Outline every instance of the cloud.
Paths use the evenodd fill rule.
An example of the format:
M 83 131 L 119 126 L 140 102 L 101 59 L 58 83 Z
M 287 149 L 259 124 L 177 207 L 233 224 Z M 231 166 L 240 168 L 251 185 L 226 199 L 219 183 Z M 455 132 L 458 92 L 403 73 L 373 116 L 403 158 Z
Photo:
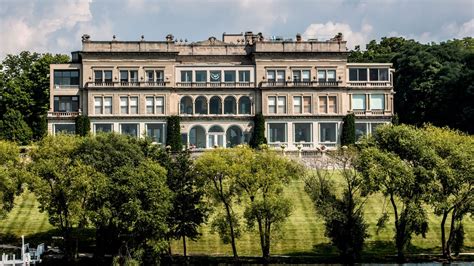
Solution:
M 322 40 L 326 40 L 331 38 L 335 36 L 339 32 L 343 33 L 345 40 L 347 40 L 347 45 L 349 49 L 353 49 L 356 45 L 360 45 L 363 49 L 368 42 L 374 27 L 367 23 L 362 24 L 360 31 L 354 31 L 349 24 L 341 23 L 334 23 L 330 21 L 324 24 L 318 23 L 309 25 L 303 33 L 303 37 L 307 39 L 312 39 L 316 38 Z
M 458 23 L 454 22 L 447 24 L 446 24 L 442 26 L 441 31 L 445 34 L 450 35 L 456 38 L 473 37 L 474 35 L 474 19 L 472 19 L 460 25 Z

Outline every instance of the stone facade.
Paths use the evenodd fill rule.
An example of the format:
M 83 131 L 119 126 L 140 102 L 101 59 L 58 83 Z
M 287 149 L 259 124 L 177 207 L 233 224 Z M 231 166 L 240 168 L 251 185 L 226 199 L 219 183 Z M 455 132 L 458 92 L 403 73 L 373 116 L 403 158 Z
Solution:
M 255 114 L 260 112 L 266 117 L 266 135 L 270 146 L 280 147 L 284 144 L 290 151 L 299 148 L 309 150 L 324 147 L 332 148 L 338 146 L 342 117 L 354 111 L 356 118 L 357 135 L 369 134 L 380 124 L 389 123 L 393 114 L 393 89 L 391 64 L 356 64 L 347 62 L 346 42 L 339 36 L 327 41 L 303 40 L 298 35 L 296 40 L 267 40 L 260 34 L 246 33 L 244 34 L 224 34 L 222 40 L 212 37 L 205 41 L 190 43 L 173 40 L 173 35 L 168 35 L 165 41 L 92 41 L 89 36 L 83 37 L 81 51 L 72 52 L 72 63 L 51 65 L 50 76 L 51 107 L 48 116 L 49 133 L 74 131 L 74 117 L 81 113 L 90 117 L 92 131 L 113 131 L 138 136 L 148 135 L 159 143 L 165 143 L 166 116 L 181 115 L 181 129 L 183 141 L 193 148 L 200 149 L 218 146 L 227 147 L 249 141 L 252 131 L 252 121 Z

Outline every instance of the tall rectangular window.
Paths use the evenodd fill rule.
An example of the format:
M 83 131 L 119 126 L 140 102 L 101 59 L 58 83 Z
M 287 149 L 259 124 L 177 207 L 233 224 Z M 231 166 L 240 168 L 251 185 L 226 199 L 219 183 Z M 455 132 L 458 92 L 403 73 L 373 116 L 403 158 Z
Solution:
M 311 128 L 312 124 L 310 123 L 294 123 L 294 141 L 297 142 L 311 142 Z
M 156 80 L 154 81 L 159 82 L 164 82 L 164 71 L 162 70 L 157 70 L 156 72 L 155 70 Z
M 371 68 L 369 71 L 370 80 L 373 81 L 388 81 L 388 69 L 386 68 Z
M 112 71 L 110 70 L 104 70 L 103 73 L 104 78 L 104 82 L 110 82 L 108 83 L 112 82 Z
M 275 142 L 286 142 L 286 124 L 284 123 L 270 123 L 268 124 L 269 130 L 269 141 L 274 143 Z
M 349 71 L 349 81 L 367 81 L 367 69 L 365 68 L 350 68 Z
M 275 82 L 275 71 L 273 70 L 267 70 L 267 78 L 268 82 Z
M 131 70 L 130 73 L 130 82 L 138 82 L 138 71 L 135 70 Z
M 352 110 L 366 110 L 366 95 L 364 94 L 353 94 L 352 97 Z
M 99 83 L 103 82 L 103 71 L 101 70 L 95 70 L 94 73 L 94 79 L 95 83 Z
M 284 82 L 285 80 L 285 71 L 283 70 L 277 70 L 276 77 L 276 81 L 279 82 Z
M 101 97 L 95 97 L 94 100 L 95 114 L 102 114 L 103 112 L 103 98 Z
M 303 96 L 303 113 L 312 113 L 311 108 L 312 110 L 311 105 L 311 97 L 309 96 Z
M 373 110 L 384 110 L 385 104 L 384 100 L 385 98 L 383 94 L 371 94 L 370 97 L 370 109 Z
M 128 97 L 120 97 L 120 111 L 121 109 L 120 113 L 123 114 L 127 114 L 129 113 L 128 109 L 129 111 L 128 104 Z
M 154 112 L 154 97 L 146 97 L 146 113 L 149 114 L 153 114 Z
M 151 138 L 153 142 L 158 143 L 164 143 L 164 124 L 153 124 L 149 123 L 151 124 L 146 124 L 146 135 Z
M 320 96 L 319 99 L 319 113 L 327 113 L 327 97 L 325 96 Z
M 320 123 L 320 142 L 327 142 L 334 143 L 336 142 L 337 134 L 336 130 L 337 126 L 337 124 L 335 123 Z
M 293 81 L 296 82 L 309 82 L 310 80 L 310 70 L 294 70 L 293 73 Z
M 337 96 L 320 96 L 319 99 L 319 113 L 337 113 Z
M 156 107 L 155 105 L 156 109 L 154 110 L 156 110 L 156 114 L 162 114 L 166 113 L 164 111 L 164 97 L 156 97 L 155 101 Z
M 154 71 L 152 70 L 147 70 L 145 73 L 147 83 L 148 82 L 154 82 Z
M 196 77 L 195 75 L 196 82 L 207 82 L 207 71 L 195 71 L 195 73 Z
M 128 82 L 128 71 L 126 70 L 121 70 L 120 73 L 120 82 L 122 82 L 123 83 Z
M 293 113 L 297 114 L 301 114 L 302 112 L 302 97 L 300 96 L 294 96 L 293 99 Z
M 367 136 L 367 123 L 355 123 L 355 139 L 358 140 L 363 137 Z
M 133 114 L 138 114 L 138 97 L 130 97 L 130 113 Z
M 104 112 L 102 113 L 107 114 L 112 114 L 112 97 L 105 97 L 103 98 L 104 106 Z
M 329 96 L 328 99 L 328 113 L 337 113 L 337 97 L 335 96 Z
M 268 112 L 271 114 L 275 114 L 276 112 L 276 97 L 274 96 L 269 96 L 268 99 Z
M 286 112 L 286 97 L 284 96 L 278 96 L 278 104 L 277 108 L 278 108 L 277 112 L 280 114 L 285 114 Z
M 326 71 L 324 70 L 318 70 L 318 82 L 325 82 L 326 80 Z
M 242 70 L 244 71 L 239 71 L 239 82 L 250 82 L 250 71 L 246 70 Z
M 192 82 L 192 71 L 181 71 L 181 82 Z
M 327 81 L 331 82 L 335 82 L 336 80 L 336 70 L 327 70 Z
M 294 70 L 293 73 L 293 82 L 300 82 L 301 80 L 301 71 L 299 70 Z
M 323 70 L 318 70 L 318 82 L 335 82 L 336 80 L 336 70 L 334 69 L 321 69 Z
M 224 71 L 224 81 L 227 82 L 235 82 L 236 80 L 236 72 L 234 71 Z

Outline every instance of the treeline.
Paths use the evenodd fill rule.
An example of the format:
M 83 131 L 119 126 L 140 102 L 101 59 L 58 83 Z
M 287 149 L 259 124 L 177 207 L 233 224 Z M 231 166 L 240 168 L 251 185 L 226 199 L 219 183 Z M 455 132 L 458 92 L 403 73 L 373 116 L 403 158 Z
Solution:
M 420 126 L 424 123 L 430 123 L 439 127 L 448 126 L 472 134 L 474 133 L 474 40 L 471 36 L 460 40 L 455 39 L 439 43 L 422 44 L 413 40 L 408 40 L 401 37 L 382 38 L 379 44 L 374 40 L 367 44 L 366 51 L 361 51 L 359 46 L 349 54 L 349 62 L 391 62 L 395 68 L 394 81 L 394 87 L 396 94 L 394 98 L 395 110 L 399 117 L 401 123 L 411 124 Z
M 26 182 L 38 198 L 40 209 L 48 214 L 50 223 L 58 228 L 64 238 L 64 254 L 69 260 L 75 256 L 74 233 L 77 228 L 95 228 L 95 257 L 100 260 L 105 254 L 112 254 L 120 260 L 134 259 L 148 265 L 159 261 L 162 256 L 171 255 L 170 240 L 181 239 L 186 257 L 186 241 L 199 239 L 199 227 L 206 224 L 221 237 L 222 242 L 231 245 L 234 258 L 238 259 L 237 242 L 243 231 L 253 230 L 257 231 L 263 259 L 269 259 L 273 235 L 291 214 L 293 206 L 282 190 L 293 180 L 304 181 L 306 190 L 313 202 L 318 218 L 324 220 L 325 234 L 339 251 L 343 261 L 352 262 L 360 259 L 368 232 L 368 226 L 363 215 L 366 198 L 374 194 L 382 194 L 386 199 L 387 205 L 377 224 L 378 230 L 386 226 L 388 219 L 394 220 L 394 241 L 399 260 L 403 261 L 413 235 L 425 235 L 428 230 L 440 230 L 443 256 L 449 259 L 462 250 L 464 235 L 463 219 L 474 214 L 474 138 L 461 132 L 429 126 L 422 127 L 385 125 L 377 129 L 377 133 L 355 145 L 344 146 L 337 151 L 327 154 L 327 163 L 316 169 L 307 169 L 263 144 L 258 149 L 242 146 L 226 149 L 218 148 L 207 151 L 193 160 L 188 151 L 172 151 L 171 147 L 162 148 L 144 139 L 137 139 L 115 134 L 88 135 L 84 137 L 69 135 L 47 136 L 31 147 L 30 160 L 20 160 L 17 146 L 11 142 L 0 141 L 0 196 L 3 216 L 12 208 L 14 196 Z M 438 228 L 428 228 L 427 208 L 432 208 L 441 221 Z M 334 175 L 341 175 L 344 183 L 334 184 Z

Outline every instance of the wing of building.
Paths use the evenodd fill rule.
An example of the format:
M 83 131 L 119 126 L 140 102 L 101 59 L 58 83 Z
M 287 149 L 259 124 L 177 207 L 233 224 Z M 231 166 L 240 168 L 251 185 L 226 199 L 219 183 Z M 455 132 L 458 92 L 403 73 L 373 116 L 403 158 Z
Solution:
M 196 150 L 218 146 L 229 147 L 249 141 L 252 133 L 254 115 L 262 112 L 266 121 L 266 135 L 269 145 L 279 147 L 284 144 L 290 151 L 300 147 L 304 149 L 314 149 L 323 146 L 330 148 L 338 146 L 342 124 L 342 118 L 350 112 L 356 115 L 356 136 L 370 134 L 379 125 L 390 122 L 393 114 L 393 70 L 389 63 L 348 63 L 346 43 L 340 35 L 328 41 L 302 40 L 298 34 L 296 40 L 266 39 L 260 34 L 247 33 L 243 34 L 223 34 L 222 41 L 212 37 L 205 41 L 190 43 L 175 40 L 171 34 L 163 41 L 93 41 L 86 34 L 82 40 L 82 51 L 72 52 L 72 62 L 68 64 L 52 64 L 50 72 L 50 111 L 48 115 L 48 127 L 50 134 L 75 131 L 74 117 L 80 114 L 89 116 L 93 133 L 113 131 L 138 137 L 147 135 L 158 143 L 166 143 L 166 120 L 168 116 L 177 115 L 181 116 L 181 130 L 183 142 Z

